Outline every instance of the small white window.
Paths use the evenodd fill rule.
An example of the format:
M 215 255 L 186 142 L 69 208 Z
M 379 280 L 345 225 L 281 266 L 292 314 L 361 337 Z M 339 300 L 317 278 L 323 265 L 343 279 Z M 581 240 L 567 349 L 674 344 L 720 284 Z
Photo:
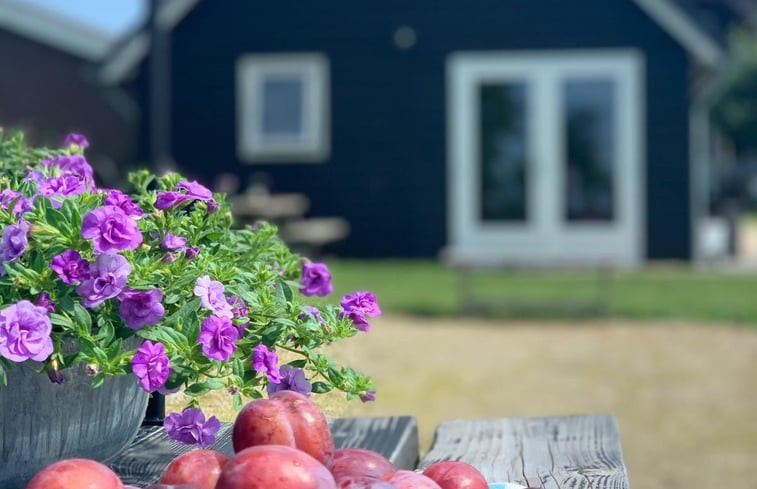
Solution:
M 252 55 L 243 55 L 237 62 L 237 147 L 240 160 L 251 162 L 260 161 L 324 162 L 328 157 L 330 149 L 329 80 L 329 62 L 324 55 L 317 53 Z

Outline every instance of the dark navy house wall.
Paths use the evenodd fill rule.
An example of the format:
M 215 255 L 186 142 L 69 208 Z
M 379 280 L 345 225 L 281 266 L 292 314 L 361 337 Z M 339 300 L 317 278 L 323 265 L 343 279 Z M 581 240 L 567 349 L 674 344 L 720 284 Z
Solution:
M 253 2 L 246 0 L 202 1 L 174 31 L 172 78 L 173 151 L 177 162 L 189 173 L 208 180 L 218 172 L 231 171 L 246 177 L 261 170 L 271 175 L 274 190 L 306 192 L 312 200 L 311 215 L 344 216 L 353 227 L 349 238 L 333 250 L 352 256 L 434 256 L 446 242 L 446 158 L 445 59 L 452 51 L 636 47 L 646 57 L 647 125 L 646 214 L 649 258 L 690 258 L 688 155 L 687 61 L 685 51 L 630 0 L 399 0 L 357 1 L 351 0 Z M 247 52 L 316 52 L 326 53 L 330 61 L 331 91 L 331 158 L 323 164 L 243 164 L 236 157 L 235 60 Z M 401 25 L 409 25 L 417 32 L 417 44 L 410 50 L 399 50 L 392 41 L 393 32 Z

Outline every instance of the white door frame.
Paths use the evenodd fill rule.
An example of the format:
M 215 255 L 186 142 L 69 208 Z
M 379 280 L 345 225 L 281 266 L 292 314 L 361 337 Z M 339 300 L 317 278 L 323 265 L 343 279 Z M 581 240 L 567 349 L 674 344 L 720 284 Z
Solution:
M 634 50 L 624 49 L 492 52 L 459 52 L 451 54 L 447 61 L 448 231 L 449 253 L 487 255 L 514 262 L 535 263 L 610 263 L 620 265 L 636 265 L 645 257 L 645 213 L 644 170 L 645 165 L 644 110 L 645 103 L 643 55 Z M 614 83 L 614 124 L 615 156 L 614 219 L 609 222 L 566 223 L 561 214 L 564 160 L 563 113 L 560 85 L 564 79 L 593 78 L 612 79 Z M 531 212 L 527 223 L 482 222 L 478 216 L 479 191 L 479 88 L 483 82 L 504 82 L 509 81 L 524 82 L 528 85 L 526 142 L 528 150 L 527 205 Z

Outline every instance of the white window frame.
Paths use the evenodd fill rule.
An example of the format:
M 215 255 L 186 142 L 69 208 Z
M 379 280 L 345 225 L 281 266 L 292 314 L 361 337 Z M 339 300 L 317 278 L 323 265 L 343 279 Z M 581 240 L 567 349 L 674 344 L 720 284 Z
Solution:
M 328 159 L 330 152 L 330 115 L 329 62 L 327 57 L 321 53 L 288 53 L 284 54 L 245 54 L 238 59 L 236 68 L 237 82 L 237 152 L 239 159 L 246 162 L 300 162 L 319 163 Z M 262 127 L 263 107 L 263 89 L 266 78 L 281 75 L 301 77 L 303 82 L 302 132 L 299 138 L 273 138 L 263 133 Z

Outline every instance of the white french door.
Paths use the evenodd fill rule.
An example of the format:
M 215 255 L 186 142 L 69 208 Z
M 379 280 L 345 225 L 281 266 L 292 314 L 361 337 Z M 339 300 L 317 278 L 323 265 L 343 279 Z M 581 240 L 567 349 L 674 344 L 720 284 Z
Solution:
M 448 209 L 449 243 L 455 252 L 493 255 L 514 262 L 610 263 L 631 265 L 639 262 L 644 255 L 643 134 L 643 61 L 638 53 L 626 50 L 589 50 L 562 52 L 519 52 L 455 53 L 449 57 L 447 69 L 448 113 Z

